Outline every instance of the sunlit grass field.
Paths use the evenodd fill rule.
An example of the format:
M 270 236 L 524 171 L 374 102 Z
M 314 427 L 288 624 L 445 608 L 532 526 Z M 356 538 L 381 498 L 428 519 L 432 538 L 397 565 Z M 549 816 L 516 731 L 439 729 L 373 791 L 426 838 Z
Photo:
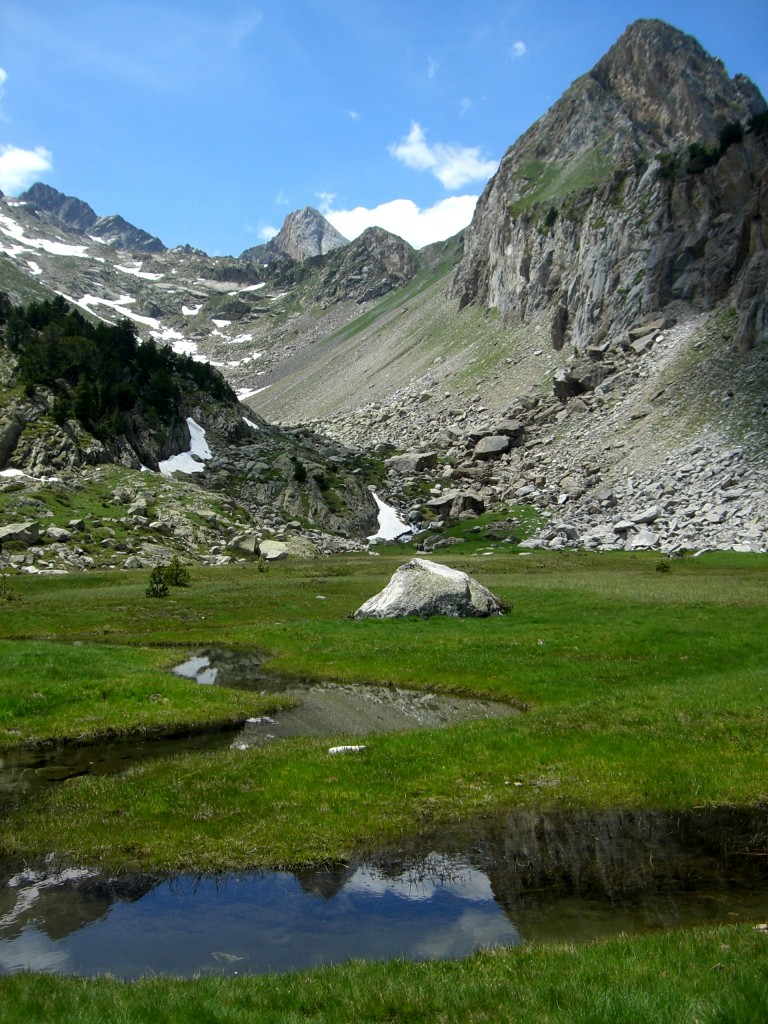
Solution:
M 550 554 L 434 557 L 473 574 L 510 607 L 504 616 L 487 619 L 354 621 L 350 613 L 384 585 L 407 554 L 388 550 L 382 555 L 277 563 L 262 573 L 253 565 L 193 570 L 191 585 L 158 600 L 145 596 L 148 572 L 12 578 L 0 610 L 0 741 L 3 746 L 177 728 L 186 723 L 230 721 L 263 712 L 265 696 L 198 685 L 172 676 L 170 666 L 207 647 L 259 648 L 278 674 L 489 695 L 524 708 L 519 716 L 434 730 L 371 737 L 359 758 L 328 758 L 328 746 L 350 738 L 295 739 L 257 750 L 191 754 L 141 765 L 120 776 L 75 779 L 7 813 L 0 823 L 0 849 L 17 858 L 55 850 L 82 862 L 121 868 L 212 870 L 336 861 L 425 827 L 521 807 L 637 807 L 679 809 L 727 804 L 754 806 L 768 802 L 768 558 L 719 554 L 671 561 L 671 571 L 659 572 L 657 556 Z M 134 986 L 42 978 L 13 978 L 0 983 L 0 1020 L 189 1020 L 200 998 L 208 1020 L 333 1020 L 750 1021 L 765 1002 L 766 937 L 751 930 L 704 929 L 683 935 L 613 941 L 594 948 L 499 952 L 456 964 L 352 966 L 287 978 L 180 983 L 161 981 Z M 663 963 L 667 982 L 642 996 L 639 978 Z M 706 973 L 725 971 L 732 984 L 728 993 Z M 688 964 L 710 962 L 696 977 Z M 388 992 L 379 1012 L 373 993 Z M 354 977 L 360 995 L 346 997 Z

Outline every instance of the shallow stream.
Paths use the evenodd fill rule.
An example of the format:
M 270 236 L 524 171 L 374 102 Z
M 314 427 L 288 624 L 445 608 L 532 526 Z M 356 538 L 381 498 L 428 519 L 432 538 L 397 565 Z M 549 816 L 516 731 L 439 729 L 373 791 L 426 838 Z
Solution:
M 681 814 L 624 811 L 558 813 L 520 812 L 427 835 L 352 863 L 299 872 L 256 872 L 219 876 L 108 875 L 47 860 L 35 865 L 0 863 L 0 974 L 31 970 L 134 978 L 159 974 L 179 975 L 256 973 L 293 970 L 355 957 L 369 959 L 401 957 L 417 960 L 465 956 L 477 948 L 535 941 L 584 941 L 615 934 L 706 922 L 765 921 L 768 917 L 768 810 L 717 809 Z M 3 759 L 0 784 L 16 797 L 81 773 L 117 771 L 145 757 L 167 757 L 184 750 L 260 745 L 288 735 L 362 736 L 391 729 L 439 727 L 468 719 L 517 713 L 512 706 L 375 687 L 317 686 L 266 677 L 257 655 L 207 651 L 196 655 L 175 670 L 204 685 L 234 685 L 289 693 L 302 702 L 299 707 L 236 729 L 163 740 L 19 753 Z

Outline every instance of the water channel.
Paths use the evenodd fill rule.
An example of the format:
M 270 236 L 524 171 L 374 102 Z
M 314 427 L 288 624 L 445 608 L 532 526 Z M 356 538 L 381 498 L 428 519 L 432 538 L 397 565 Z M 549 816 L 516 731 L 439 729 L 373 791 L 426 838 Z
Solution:
M 423 836 L 353 862 L 300 872 L 251 872 L 215 877 L 109 874 L 48 859 L 36 864 L 0 864 L 0 975 L 28 969 L 94 976 L 105 972 L 126 979 L 162 974 L 186 976 L 294 970 L 355 957 L 425 959 L 466 956 L 477 948 L 543 941 L 582 941 L 615 934 L 707 922 L 768 920 L 768 810 L 713 809 L 675 815 L 651 812 L 518 812 Z M 516 714 L 513 707 L 383 688 L 315 686 L 265 677 L 257 655 L 207 651 L 196 654 L 176 670 L 203 685 L 234 685 L 285 691 L 301 702 L 296 709 L 247 723 L 244 728 L 140 743 L 26 752 L 0 757 L 0 785 L 16 799 L 80 773 L 117 771 L 143 757 L 168 757 L 181 750 L 260 745 L 287 735 L 365 735 L 396 728 L 431 728 L 471 718 Z

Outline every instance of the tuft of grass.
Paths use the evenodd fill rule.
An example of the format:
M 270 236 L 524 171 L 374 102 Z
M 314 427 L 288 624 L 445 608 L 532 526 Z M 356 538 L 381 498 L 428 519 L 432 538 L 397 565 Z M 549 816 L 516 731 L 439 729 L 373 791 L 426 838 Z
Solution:
M 216 1022 L 220 1024 L 294 1024 L 308 1020 L 322 1024 L 362 1024 L 391 1021 L 457 1024 L 516 1024 L 527 1021 L 560 1024 L 763 1024 L 768 1003 L 768 938 L 752 927 L 704 928 L 602 942 L 589 946 L 536 946 L 481 952 L 461 961 L 364 963 L 357 962 L 293 974 L 235 978 L 205 977 L 192 980 L 152 978 L 126 984 L 109 978 L 93 979 L 24 974 L 0 979 L 0 1024 L 101 1024 L 104 1020 L 130 1024 Z

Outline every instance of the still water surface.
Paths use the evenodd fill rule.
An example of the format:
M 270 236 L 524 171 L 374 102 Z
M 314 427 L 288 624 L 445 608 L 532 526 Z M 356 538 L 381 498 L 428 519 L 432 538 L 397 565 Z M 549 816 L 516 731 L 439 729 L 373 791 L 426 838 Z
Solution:
M 419 960 L 465 956 L 482 947 L 545 941 L 580 942 L 614 935 L 709 922 L 765 921 L 768 917 L 768 875 L 759 837 L 765 835 L 766 813 L 719 810 L 681 815 L 621 811 L 571 814 L 523 812 L 429 836 L 358 862 L 299 872 L 252 872 L 213 877 L 130 875 L 109 876 L 83 868 L 59 867 L 51 860 L 34 868 L 5 865 L 5 886 L 0 891 L 0 974 L 27 970 L 75 973 L 86 976 L 108 973 L 126 979 L 150 976 L 281 972 L 358 958 L 371 960 L 395 957 Z
M 616 934 L 707 922 L 764 921 L 768 918 L 768 810 L 716 809 L 682 814 L 625 811 L 562 813 L 521 812 L 421 837 L 353 863 L 300 872 L 250 872 L 216 877 L 117 875 L 47 861 L 38 865 L 0 864 L 0 975 L 25 970 L 135 978 L 154 975 L 242 974 L 293 970 L 347 960 L 401 957 L 413 960 L 466 956 L 478 948 L 534 941 L 584 941 Z M 509 706 L 383 688 L 320 686 L 265 676 L 257 654 L 202 651 L 176 669 L 202 685 L 230 685 L 291 693 L 302 703 L 298 709 L 248 723 L 245 727 L 157 741 L 134 741 L 0 755 L 0 792 L 15 800 L 80 774 L 115 772 L 149 757 L 170 757 L 183 751 L 258 746 L 288 735 L 368 735 L 395 729 L 434 727 L 472 718 L 504 716 L 518 712 Z

